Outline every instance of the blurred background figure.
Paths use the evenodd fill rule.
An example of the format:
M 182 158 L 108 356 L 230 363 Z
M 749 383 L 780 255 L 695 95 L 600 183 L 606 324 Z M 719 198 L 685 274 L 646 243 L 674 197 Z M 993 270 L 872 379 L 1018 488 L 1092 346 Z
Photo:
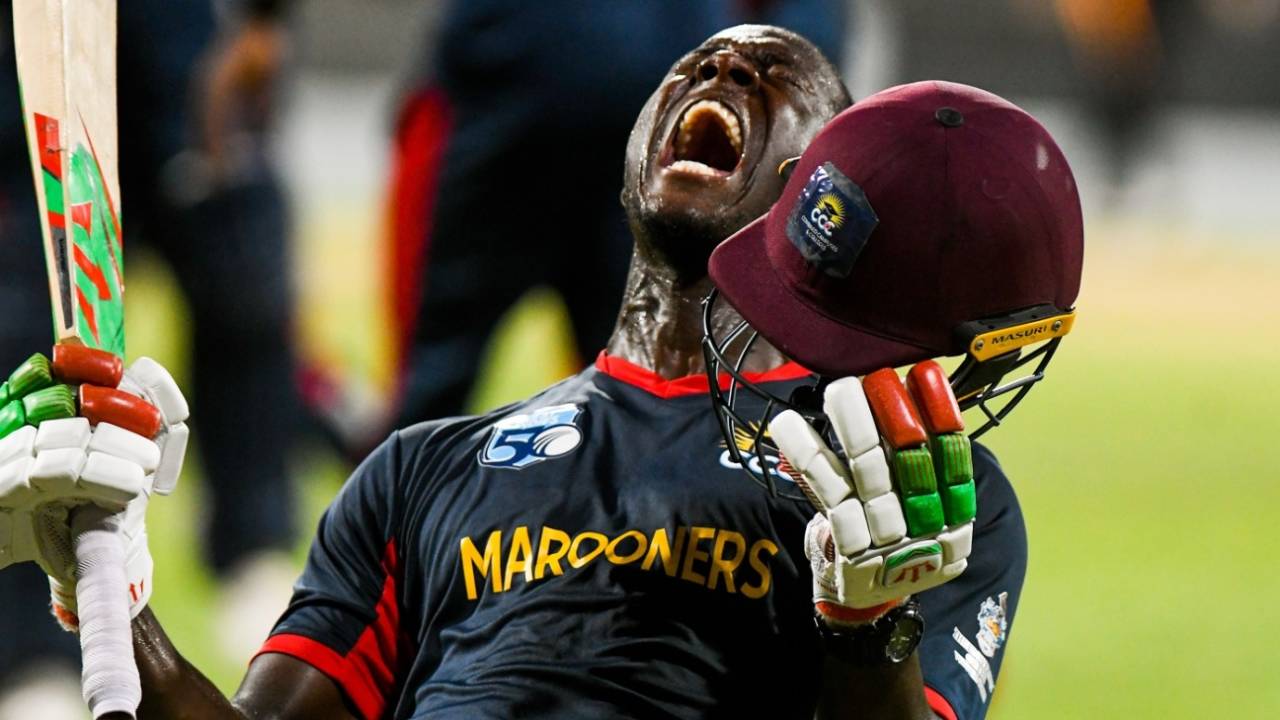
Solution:
M 227 652 L 244 659 L 287 601 L 293 571 L 285 552 L 293 541 L 293 504 L 284 462 L 296 419 L 290 337 L 292 328 L 287 216 L 283 194 L 264 150 L 274 82 L 284 52 L 283 31 L 269 2 L 226 3 L 131 0 L 119 4 L 119 136 L 125 241 L 133 267 L 146 266 L 148 253 L 161 259 L 172 272 L 188 313 L 179 333 L 190 340 L 190 376 L 184 384 L 193 406 L 201 408 L 196 433 L 206 493 L 195 521 L 203 527 L 207 562 L 226 584 L 224 638 Z M 0 290 L 0 362 L 14 363 L 52 342 L 38 219 L 26 151 L 12 46 L 11 11 L 6 3 L 0 20 L 0 261 L 12 275 Z M 0 687 L 13 678 L 12 670 L 42 656 L 68 669 L 77 706 L 78 644 L 73 636 L 49 632 L 47 600 L 37 568 L 31 566 L 0 574 Z M 241 432 L 246 416 L 255 417 L 255 434 Z M 237 639 L 244 627 L 253 640 Z M 130 350 L 147 350 L 134 340 Z
M 1071 48 L 1073 58 L 1085 82 L 1085 100 L 1097 127 L 1099 140 L 1109 160 L 1110 182 L 1113 187 L 1123 186 L 1152 126 L 1152 114 L 1161 102 L 1167 102 L 1172 72 L 1181 55 L 1179 48 L 1193 26 L 1187 26 L 1194 18 L 1194 8 L 1189 0 L 1057 0 L 1055 5 L 1060 23 Z
M 621 189 L 623 148 L 637 113 L 669 66 L 688 49 L 722 28 L 751 21 L 781 25 L 806 35 L 834 59 L 839 58 L 845 29 L 843 0 L 624 0 L 611 2 L 459 0 L 434 9 L 409 60 L 408 78 L 396 118 L 391 175 L 388 280 L 394 320 L 392 335 L 399 379 L 391 410 L 394 427 L 462 412 L 473 391 L 485 349 L 500 318 L 530 289 L 541 286 L 557 292 L 567 312 L 579 364 L 594 358 L 614 326 L 632 245 L 618 198 Z M 387 429 L 365 426 L 355 445 L 361 450 L 380 439 Z

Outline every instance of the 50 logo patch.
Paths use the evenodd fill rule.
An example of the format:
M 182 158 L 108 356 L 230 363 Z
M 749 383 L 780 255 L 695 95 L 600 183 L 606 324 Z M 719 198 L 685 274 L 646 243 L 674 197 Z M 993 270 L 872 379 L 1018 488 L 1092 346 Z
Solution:
M 494 424 L 489 439 L 479 455 L 478 460 L 481 465 L 494 468 L 521 469 L 546 460 L 566 455 L 579 447 L 582 441 L 582 430 L 575 424 L 583 409 L 573 404 L 563 404 L 539 409 L 532 412 L 506 418 Z

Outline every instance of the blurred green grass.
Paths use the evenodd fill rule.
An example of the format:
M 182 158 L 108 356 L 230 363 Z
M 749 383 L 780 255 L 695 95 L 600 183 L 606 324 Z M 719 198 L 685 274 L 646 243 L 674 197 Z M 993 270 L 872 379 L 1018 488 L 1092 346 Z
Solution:
M 1280 634 L 1280 612 L 1270 600 L 1280 589 L 1280 576 L 1267 565 L 1280 505 L 1272 410 L 1280 394 L 1274 371 L 1280 352 L 1280 300 L 1274 286 L 1280 252 L 1231 245 L 1228 238 L 1182 238 L 1158 228 L 1113 225 L 1092 229 L 1079 322 L 1052 365 L 1049 378 L 1003 426 L 986 436 L 1019 492 L 1030 530 L 1030 571 L 990 718 L 1009 719 L 1273 717 L 1280 708 L 1280 686 L 1274 682 L 1274 641 Z M 150 519 L 157 570 L 155 609 L 181 651 L 226 691 L 234 690 L 245 665 L 220 659 L 215 649 L 217 588 L 199 560 L 197 537 L 201 523 L 201 482 L 191 464 L 180 492 L 156 503 Z M 510 316 L 495 340 L 472 406 L 478 410 L 522 397 L 555 379 L 574 363 L 560 305 L 549 293 L 534 292 Z M 165 275 L 144 260 L 131 266 L 130 343 L 183 369 L 183 312 Z M 377 341 L 377 313 L 366 281 L 306 309 L 324 316 L 330 347 L 359 346 L 363 366 L 344 368 L 378 386 L 380 360 L 365 345 Z M 294 466 L 304 498 L 304 528 L 309 530 L 347 471 L 340 461 L 312 447 L 295 453 Z M 316 261 L 354 273 L 377 265 L 359 243 L 327 245 Z

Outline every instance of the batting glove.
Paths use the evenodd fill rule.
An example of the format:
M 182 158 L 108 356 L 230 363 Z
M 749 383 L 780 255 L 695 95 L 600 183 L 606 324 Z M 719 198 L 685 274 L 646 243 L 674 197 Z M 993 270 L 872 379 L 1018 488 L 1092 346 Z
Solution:
M 931 360 L 913 367 L 905 384 L 891 368 L 859 378 L 849 377 L 830 383 L 824 394 L 824 410 L 838 446 L 832 448 L 801 415 L 789 409 L 772 420 L 768 430 L 817 512 L 806 529 L 805 550 L 813 571 L 815 607 L 820 617 L 832 625 L 855 625 L 873 620 L 911 595 L 945 583 L 963 573 L 970 553 L 976 502 L 970 447 L 959 409 L 943 369 Z
M 78 628 L 76 597 L 77 563 L 72 544 L 72 522 L 75 509 L 90 503 L 117 513 L 112 519 L 126 548 L 126 569 L 133 617 L 142 611 L 151 595 L 153 565 L 146 538 L 145 511 L 151 493 L 169 494 L 177 484 L 188 439 L 188 404 L 169 373 L 149 357 L 138 359 L 125 373 L 118 358 L 103 352 L 75 346 L 56 346 L 52 362 L 38 353 L 18 368 L 0 388 L 0 568 L 23 561 L 36 561 L 50 577 L 54 614 L 67 630 Z

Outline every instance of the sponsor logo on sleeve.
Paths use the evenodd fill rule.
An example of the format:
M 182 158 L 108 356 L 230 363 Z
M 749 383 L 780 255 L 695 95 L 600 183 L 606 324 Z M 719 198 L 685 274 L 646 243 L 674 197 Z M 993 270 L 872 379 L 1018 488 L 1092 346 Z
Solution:
M 953 638 L 959 647 L 954 653 L 955 660 L 975 684 L 982 701 L 986 702 L 994 689 L 994 674 L 989 661 L 1004 644 L 1008 631 L 1007 608 L 1008 592 L 1001 592 L 996 600 L 989 596 L 981 603 L 977 616 L 978 626 L 976 647 L 958 628 L 953 628 Z
M 1004 643 L 1007 633 L 1008 626 L 1007 619 L 1007 592 L 1001 592 L 998 597 L 998 602 L 989 597 L 984 600 L 979 610 L 977 618 L 979 626 L 977 636 L 978 645 L 984 655 L 989 658 L 993 657 L 995 653 Z
M 580 406 L 572 404 L 562 404 L 539 409 L 532 412 L 504 418 L 493 425 L 488 441 L 478 456 L 479 464 L 488 467 L 520 470 L 538 463 L 567 455 L 582 444 L 583 434 L 577 423 L 582 411 Z

